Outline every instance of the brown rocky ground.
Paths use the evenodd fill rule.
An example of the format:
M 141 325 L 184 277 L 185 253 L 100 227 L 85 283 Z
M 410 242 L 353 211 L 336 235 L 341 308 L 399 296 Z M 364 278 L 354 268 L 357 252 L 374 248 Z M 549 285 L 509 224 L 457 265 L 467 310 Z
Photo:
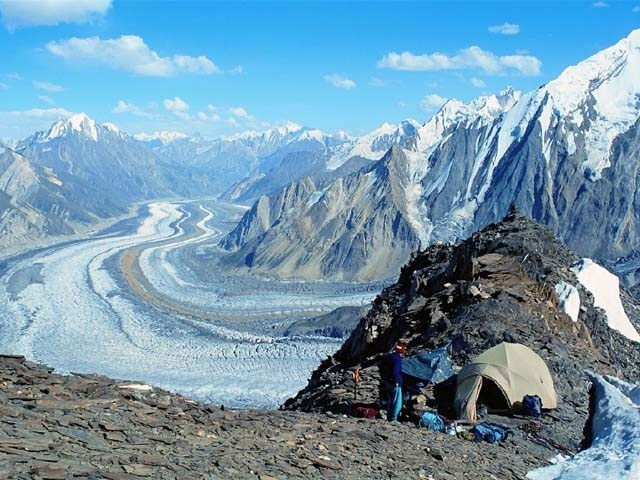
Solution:
M 18 357 L 0 356 L 0 479 L 63 479 L 80 478 L 103 479 L 250 479 L 325 478 L 382 479 L 391 478 L 456 479 L 523 478 L 525 472 L 542 463 L 519 439 L 499 445 L 479 444 L 404 424 L 393 424 L 380 420 L 363 420 L 336 415 L 282 411 L 231 410 L 197 403 L 155 388 L 145 391 L 127 387 L 140 384 L 117 381 L 99 376 L 77 375 L 61 376 L 44 367 Z M 554 452 L 546 451 L 547 458 Z

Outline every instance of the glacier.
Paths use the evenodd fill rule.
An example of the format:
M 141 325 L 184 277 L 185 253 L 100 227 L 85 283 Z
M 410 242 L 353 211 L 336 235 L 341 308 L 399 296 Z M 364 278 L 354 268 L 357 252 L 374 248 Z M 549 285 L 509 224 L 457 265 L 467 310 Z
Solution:
M 353 284 L 306 284 L 226 277 L 209 265 L 200 272 L 190 271 L 188 254 L 206 253 L 228 229 L 228 219 L 243 208 L 217 202 L 152 202 L 134 232 L 117 231 L 40 250 L 8 260 L 0 278 L 0 352 L 22 355 L 65 372 L 95 373 L 152 384 L 202 401 L 239 407 L 274 408 L 305 385 L 312 370 L 339 347 L 339 340 L 316 337 L 281 337 L 273 333 L 283 323 L 330 310 L 342 305 L 359 305 L 369 303 L 378 290 Z M 129 287 L 117 267 L 119 256 L 130 249 L 140 249 L 139 266 L 150 290 L 164 301 L 177 306 L 175 310 L 167 310 L 139 298 Z M 17 288 L 15 279 L 35 265 L 39 267 L 39 277 Z

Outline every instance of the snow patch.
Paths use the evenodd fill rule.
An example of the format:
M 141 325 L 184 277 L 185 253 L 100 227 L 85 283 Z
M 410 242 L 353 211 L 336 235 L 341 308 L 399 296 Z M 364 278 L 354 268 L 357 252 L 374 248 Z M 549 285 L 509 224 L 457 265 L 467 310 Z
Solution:
M 588 258 L 583 258 L 572 267 L 571 271 L 575 273 L 580 283 L 593 294 L 595 306 L 604 309 L 607 318 L 608 326 L 631 340 L 640 342 L 640 336 L 629 319 L 624 310 L 620 297 L 619 281 L 618 277 Z
M 318 202 L 324 195 L 327 191 L 329 187 L 326 187 L 326 188 L 313 192 L 310 196 L 305 207 L 310 208 Z
M 128 389 L 140 391 L 150 391 L 153 389 L 151 386 L 144 384 L 127 384 L 123 385 L 119 385 L 118 388 L 121 389 Z
M 155 133 L 149 134 L 143 132 L 136 134 L 133 136 L 136 140 L 146 142 L 159 141 L 161 144 L 166 145 L 173 142 L 177 140 L 183 139 L 189 136 L 181 132 L 173 131 L 156 131 Z
M 57 178 L 53 176 L 50 176 L 47 178 L 49 182 L 58 186 L 62 186 L 62 182 Z
M 563 281 L 562 281 L 555 286 L 556 297 L 557 296 L 560 308 L 566 314 L 575 322 L 577 321 L 580 309 L 580 298 L 579 293 L 576 287 Z
M 554 465 L 533 470 L 526 475 L 529 480 L 598 480 L 602 479 L 633 480 L 640 478 L 640 419 L 640 385 L 634 385 L 610 376 L 601 376 L 590 374 L 595 391 L 595 409 L 592 427 L 593 441 L 591 446 L 567 460 L 559 462 Z

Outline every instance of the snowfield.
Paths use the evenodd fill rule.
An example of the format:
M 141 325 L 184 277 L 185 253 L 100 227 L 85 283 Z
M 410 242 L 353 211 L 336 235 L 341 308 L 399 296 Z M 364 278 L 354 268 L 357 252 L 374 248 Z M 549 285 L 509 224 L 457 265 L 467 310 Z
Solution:
M 607 318 L 608 326 L 631 340 L 640 342 L 640 336 L 629 319 L 624 310 L 620 297 L 619 278 L 589 258 L 583 258 L 575 265 L 571 269 L 576 275 L 580 283 L 593 295 L 595 306 L 604 309 Z
M 149 205 L 149 213 L 133 234 L 106 235 L 46 249 L 11 260 L 0 278 L 0 349 L 3 353 L 20 354 L 65 372 L 94 372 L 117 378 L 142 381 L 200 400 L 232 406 L 274 408 L 305 385 L 310 374 L 320 361 L 338 349 L 340 341 L 322 338 L 283 338 L 270 333 L 274 323 L 300 318 L 308 311 L 326 312 L 340 305 L 357 305 L 371 300 L 376 291 L 350 293 L 342 287 L 287 284 L 238 280 L 217 285 L 217 272 L 210 271 L 206 284 L 192 272 L 184 272 L 179 253 L 200 245 L 224 233 L 233 207 L 210 202 L 205 206 L 194 204 L 160 202 Z M 170 301 L 187 309 L 216 315 L 217 321 L 155 308 L 132 293 L 117 267 L 120 254 L 130 247 L 144 247 L 140 259 L 140 267 L 150 284 Z M 225 320 L 227 316 L 245 318 L 244 322 Z M 189 222 L 193 223 L 199 218 L 187 236 Z M 28 273 L 37 267 L 39 274 Z
M 593 440 L 592 445 L 568 460 L 529 472 L 527 478 L 531 480 L 600 480 L 605 479 L 628 480 L 636 480 L 640 478 L 640 385 L 634 385 L 610 376 L 601 376 L 592 374 L 591 378 L 595 389 L 595 411 L 592 428 Z

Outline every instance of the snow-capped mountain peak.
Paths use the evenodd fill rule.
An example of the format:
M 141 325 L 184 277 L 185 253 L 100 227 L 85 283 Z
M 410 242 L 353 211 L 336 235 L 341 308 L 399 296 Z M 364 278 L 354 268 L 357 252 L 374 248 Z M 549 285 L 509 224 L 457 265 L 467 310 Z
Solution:
M 257 138 L 264 139 L 273 139 L 279 137 L 283 137 L 289 134 L 299 131 L 302 127 L 292 122 L 288 122 L 283 125 L 276 126 L 263 130 L 248 130 L 229 136 L 223 138 L 228 141 L 241 140 L 253 140 Z
M 559 77 L 539 89 L 532 103 L 532 108 L 537 109 L 548 94 L 555 115 L 563 118 L 563 122 L 572 124 L 574 129 L 584 130 L 586 157 L 582 168 L 589 172 L 592 181 L 600 178 L 604 169 L 610 166 L 610 151 L 613 140 L 632 126 L 640 115 L 640 28 L 614 45 L 599 52 L 574 66 L 567 67 Z
M 614 45 L 599 52 L 574 66 L 567 67 L 558 78 L 548 83 L 545 88 L 554 99 L 554 105 L 563 115 L 575 113 L 592 94 L 600 108 L 604 108 L 615 117 L 625 117 L 632 112 L 635 116 L 639 110 L 637 97 L 640 92 L 640 29 L 637 29 Z M 577 121 L 582 119 L 576 116 Z
M 98 125 L 94 120 L 84 113 L 79 113 L 71 116 L 65 120 L 60 120 L 54 123 L 46 133 L 42 132 L 37 135 L 36 141 L 40 143 L 46 142 L 56 138 L 63 137 L 69 134 L 77 133 L 87 137 L 94 141 L 98 141 Z
M 173 131 L 157 131 L 150 134 L 142 132 L 137 134 L 133 135 L 134 139 L 145 142 L 152 142 L 156 141 L 163 145 L 166 145 L 178 140 L 183 139 L 189 136 L 181 132 Z
M 344 142 L 336 147 L 333 152 L 326 165 L 328 170 L 335 170 L 344 164 L 350 159 L 354 157 L 360 157 L 375 160 L 380 159 L 389 149 L 393 145 L 402 143 L 415 135 L 420 127 L 420 123 L 413 119 L 407 119 L 396 125 L 385 122 L 376 129 L 362 136 L 353 138 L 344 138 Z
M 120 129 L 114 124 L 109 122 L 105 122 L 107 123 L 103 123 L 102 126 L 113 133 L 120 134 L 122 133 Z

